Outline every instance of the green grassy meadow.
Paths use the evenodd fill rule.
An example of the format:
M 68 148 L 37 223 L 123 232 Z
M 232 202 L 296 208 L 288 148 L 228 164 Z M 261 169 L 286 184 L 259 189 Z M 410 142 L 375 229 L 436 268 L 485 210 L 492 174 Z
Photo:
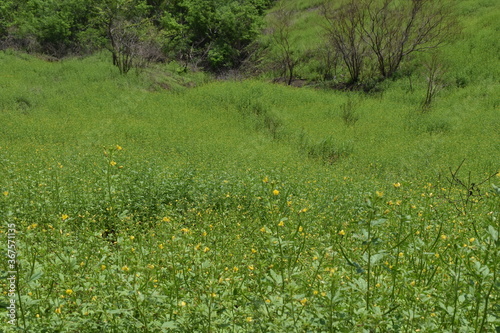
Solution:
M 261 80 L 217 81 L 202 73 L 181 73 L 173 63 L 120 76 L 106 53 L 54 62 L 8 50 L 0 52 L 0 209 L 3 259 L 0 263 L 2 277 L 16 276 L 15 297 L 9 297 L 10 280 L 3 279 L 3 309 L 15 299 L 16 321 L 12 324 L 6 310 L 2 315 L 0 330 L 11 332 L 499 332 L 500 328 L 500 86 L 498 6 L 492 1 L 462 1 L 457 10 L 464 29 L 458 39 L 440 51 L 446 65 L 445 84 L 428 111 L 420 108 L 426 89 L 425 76 L 417 70 L 412 75 L 384 82 L 380 91 L 371 94 L 277 85 Z M 311 4 L 299 0 L 294 4 L 305 11 L 304 22 L 309 22 Z M 15 251 L 16 265 L 8 262 Z

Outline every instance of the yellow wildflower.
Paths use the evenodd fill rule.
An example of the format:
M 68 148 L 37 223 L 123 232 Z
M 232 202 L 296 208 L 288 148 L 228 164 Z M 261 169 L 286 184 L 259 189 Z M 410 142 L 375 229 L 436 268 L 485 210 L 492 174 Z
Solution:
M 122 267 L 122 270 L 125 272 L 127 272 L 131 269 L 127 268 L 129 267 L 125 265 L 125 266 Z
M 273 191 L 273 195 L 277 196 L 278 194 L 279 196 L 280 191 L 276 189 L 274 190 Z
M 62 214 L 61 217 L 62 220 L 65 220 L 69 218 L 69 215 L 65 214 Z
M 73 290 L 71 289 L 67 289 L 66 292 L 66 294 L 71 295 L 73 292 Z
M 113 161 L 111 161 L 108 163 L 112 166 L 116 166 L 117 162 Z
M 398 182 L 393 184 L 394 188 L 398 188 L 401 187 L 401 183 Z
M 338 235 L 344 236 L 346 234 L 344 230 L 340 230 L 338 233 Z

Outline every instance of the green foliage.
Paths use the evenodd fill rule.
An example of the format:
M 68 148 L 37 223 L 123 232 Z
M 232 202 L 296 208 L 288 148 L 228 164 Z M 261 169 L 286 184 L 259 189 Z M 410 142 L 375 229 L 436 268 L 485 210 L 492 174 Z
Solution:
M 151 49 L 155 43 L 162 53 L 194 63 L 200 63 L 209 69 L 217 71 L 238 66 L 248 54 L 246 48 L 258 34 L 264 9 L 271 4 L 267 1 L 217 1 L 196 1 L 184 0 L 172 2 L 162 1 L 142 1 L 108 0 L 99 2 L 76 0 L 53 1 L 43 0 L 25 0 L 14 5 L 13 2 L 4 2 L 1 6 L 0 36 L 5 37 L 5 46 L 16 46 L 32 52 L 41 52 L 60 57 L 68 54 L 95 50 L 104 47 L 103 38 L 107 39 L 114 56 L 112 61 L 122 60 L 121 72 L 127 72 L 127 63 L 133 58 L 150 60 L 152 54 L 143 54 L 145 49 Z M 123 54 L 134 54 L 123 59 Z
M 251 1 L 226 1 L 212 0 L 203 2 L 195 1 L 186 1 L 182 4 L 186 12 L 183 16 L 186 28 L 188 41 L 191 47 L 196 46 L 198 52 L 193 55 L 198 57 L 205 55 L 209 66 L 213 69 L 231 68 L 237 65 L 245 58 L 246 54 L 245 47 L 256 37 L 260 23 L 260 17 L 262 10 L 262 5 L 256 7 Z
M 7 34 L 8 29 L 10 25 L 10 23 L 12 19 L 12 14 L 14 5 L 13 1 L 3 1 L 0 5 L 0 38 L 4 38 Z
M 72 0 L 56 1 L 28 0 L 18 2 L 16 5 L 11 7 L 12 13 L 11 17 L 7 16 L 9 28 L 7 32 L 9 39 L 8 43 L 16 43 L 29 51 L 44 52 L 56 56 L 66 55 L 70 50 L 75 51 L 80 42 L 79 37 L 82 31 L 87 29 L 93 18 L 93 1 L 86 1 Z

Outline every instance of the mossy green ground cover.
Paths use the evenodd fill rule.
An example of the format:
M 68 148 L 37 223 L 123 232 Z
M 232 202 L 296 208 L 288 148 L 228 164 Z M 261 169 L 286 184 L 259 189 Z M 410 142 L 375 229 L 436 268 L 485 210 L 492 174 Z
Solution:
M 286 87 L 257 81 L 206 83 L 205 77 L 177 74 L 164 77 L 151 71 L 121 77 L 103 55 L 52 63 L 10 51 L 0 52 L 0 209 L 3 254 L 2 271 L 16 270 L 15 298 L 9 296 L 10 280 L 4 280 L 3 305 L 15 299 L 17 321 L 11 326 L 7 311 L 1 326 L 5 331 L 48 332 L 494 332 L 500 328 L 499 289 L 499 200 L 500 132 L 497 43 L 492 36 L 495 13 L 462 3 L 461 9 L 482 19 L 465 21 L 464 38 L 442 51 L 449 64 L 446 86 L 437 96 L 429 110 L 422 112 L 420 105 L 425 93 L 425 79 L 417 74 L 386 83 L 381 92 L 371 95 Z M 9 267 L 8 236 L 15 240 L 17 264 Z

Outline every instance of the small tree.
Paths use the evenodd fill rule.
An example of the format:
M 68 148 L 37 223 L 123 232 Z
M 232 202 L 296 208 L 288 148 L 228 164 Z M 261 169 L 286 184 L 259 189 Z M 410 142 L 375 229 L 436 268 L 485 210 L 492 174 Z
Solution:
M 437 54 L 433 53 L 428 61 L 424 64 L 426 72 L 427 86 L 425 99 L 422 103 L 422 111 L 428 111 L 435 96 L 444 86 L 443 76 L 446 72 L 445 67 L 439 61 Z
M 109 23 L 107 32 L 110 43 L 110 50 L 112 54 L 113 64 L 118 67 L 121 74 L 125 74 L 133 67 L 134 59 L 138 52 L 137 50 L 139 42 L 139 36 L 135 25 L 125 20 L 115 20 Z
M 399 67 L 404 58 L 414 52 L 437 48 L 451 37 L 454 25 L 452 20 L 450 11 L 443 1 L 433 0 L 419 0 L 403 1 L 385 0 L 381 1 L 363 0 L 362 5 L 364 21 L 362 25 L 363 37 L 376 58 L 379 73 L 382 78 L 392 77 Z
M 108 48 L 112 55 L 113 64 L 118 67 L 120 73 L 125 74 L 134 67 L 138 67 L 145 62 L 150 55 L 158 54 L 153 48 L 160 48 L 155 44 L 154 37 L 156 28 L 151 24 L 151 19 L 145 16 L 147 12 L 148 7 L 145 2 L 138 0 L 106 0 L 99 9 L 99 19 L 102 26 L 104 26 L 109 43 Z
M 278 55 L 277 60 L 282 70 L 282 73 L 285 78 L 288 85 L 291 85 L 295 74 L 295 69 L 300 60 L 297 50 L 292 47 L 290 33 L 292 32 L 294 15 L 293 11 L 284 7 L 282 2 L 279 3 L 279 8 L 271 14 L 270 29 L 270 35 L 272 40 L 278 48 Z
M 362 12 L 357 1 L 352 0 L 335 9 L 329 2 L 324 3 L 322 7 L 322 11 L 327 23 L 325 27 L 327 39 L 333 48 L 340 56 L 348 71 L 349 75 L 348 84 L 353 85 L 360 81 L 367 50 L 367 46 L 362 35 L 362 28 L 363 20 L 361 16 Z
M 444 2 L 437 0 L 409 0 L 405 1 L 389 0 L 346 0 L 337 6 L 333 6 L 331 0 L 323 4 L 323 14 L 327 23 L 325 27 L 326 35 L 332 46 L 341 56 L 349 74 L 349 84 L 358 83 L 368 64 L 374 64 L 382 80 L 393 76 L 400 66 L 403 60 L 414 52 L 437 48 L 448 40 L 454 34 L 455 26 L 449 7 Z

